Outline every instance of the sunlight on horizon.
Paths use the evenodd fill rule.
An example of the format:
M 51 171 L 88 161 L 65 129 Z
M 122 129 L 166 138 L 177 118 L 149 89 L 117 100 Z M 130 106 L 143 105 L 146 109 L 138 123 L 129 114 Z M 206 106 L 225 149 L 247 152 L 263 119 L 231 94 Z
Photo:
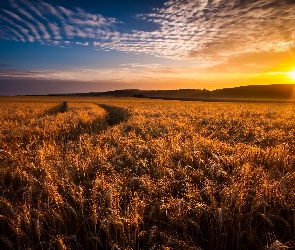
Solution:
M 294 82 L 295 80 L 295 69 L 287 73 L 288 77 L 292 79 Z

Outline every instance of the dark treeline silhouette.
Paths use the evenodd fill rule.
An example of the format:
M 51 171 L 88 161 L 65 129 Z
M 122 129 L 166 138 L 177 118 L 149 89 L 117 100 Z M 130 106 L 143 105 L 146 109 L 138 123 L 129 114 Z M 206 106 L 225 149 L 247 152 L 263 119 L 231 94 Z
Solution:
M 104 92 L 77 93 L 67 94 L 63 95 L 70 96 L 104 96 L 125 97 L 148 98 L 172 99 L 181 100 L 202 100 L 211 101 L 234 100 L 262 100 L 269 101 L 267 100 L 283 101 L 295 101 L 295 84 L 275 84 L 273 85 L 258 85 L 242 86 L 233 88 L 229 88 L 219 89 L 211 91 L 204 89 L 189 89 L 167 90 L 150 90 L 128 89 L 119 90 Z

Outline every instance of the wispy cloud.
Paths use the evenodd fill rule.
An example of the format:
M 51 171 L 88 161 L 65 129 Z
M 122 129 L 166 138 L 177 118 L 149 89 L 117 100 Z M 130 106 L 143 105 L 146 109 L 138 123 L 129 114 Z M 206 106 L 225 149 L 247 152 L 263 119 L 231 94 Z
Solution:
M 118 78 L 126 80 L 126 81 L 151 77 L 155 79 L 168 78 L 175 78 L 180 77 L 185 78 L 190 73 L 194 72 L 194 68 L 192 67 L 168 66 L 160 64 L 150 64 L 130 63 L 125 64 L 121 64 L 116 67 L 102 68 L 78 68 L 70 70 L 62 70 L 64 71 L 56 70 L 38 70 L 31 71 L 15 69 L 11 69 L 9 65 L 3 64 L 2 70 L 0 65 L 0 77 L 13 78 L 25 78 L 48 79 L 70 79 L 82 81 L 105 80 L 109 80 L 114 78 L 115 75 Z M 60 41 L 56 41 L 56 45 L 59 45 Z M 81 45 L 87 46 L 87 44 L 78 44 Z
M 14 69 L 9 69 L 9 68 L 7 69 L 0 69 L 0 78 L 47 78 L 47 76 L 50 76 L 54 75 L 59 72 L 55 71 L 30 71 Z M 48 77 L 50 78 L 52 77 Z
M 159 64 L 149 64 L 130 63 L 122 64 L 116 68 L 79 68 L 71 70 L 48 70 L 30 71 L 14 69 L 10 69 L 10 65 L 6 65 L 0 66 L 0 94 L 16 94 L 15 89 L 20 90 L 19 94 L 33 94 L 29 91 L 27 86 L 33 86 L 34 91 L 38 89 L 43 93 L 59 93 L 79 92 L 104 91 L 102 86 L 105 86 L 105 90 L 129 88 L 152 89 L 170 89 L 185 88 L 200 88 L 213 89 L 240 85 L 273 83 L 292 83 L 291 78 L 284 72 L 272 72 L 256 75 L 226 74 L 218 74 L 219 79 L 217 83 L 215 74 L 199 73 L 192 67 L 167 66 Z M 17 88 L 12 87 L 14 83 L 19 83 Z M 75 88 L 75 84 L 79 84 L 79 90 Z M 69 85 L 65 86 L 66 81 Z M 63 89 L 61 92 L 59 86 Z
M 171 0 L 166 3 L 164 7 L 159 9 L 155 9 L 153 13 L 137 15 L 137 18 L 160 25 L 159 29 L 153 32 L 149 32 L 135 31 L 130 34 L 122 34 L 119 41 L 112 40 L 111 44 L 103 44 L 99 43 L 98 46 L 110 49 L 128 51 L 132 52 L 137 51 L 155 55 L 180 59 L 187 59 L 207 61 L 215 63 L 227 60 L 229 57 L 241 53 L 246 53 L 264 51 L 285 51 L 294 45 L 295 35 L 295 26 L 292 24 L 295 18 L 295 3 L 291 1 L 272 0 L 244 1 L 237 0 L 233 1 L 224 1 L 220 0 L 206 1 L 196 0 L 192 1 L 182 0 Z
M 30 34 L 29 36 L 29 30 L 25 28 L 24 28 L 20 25 L 19 25 L 8 18 L 1 15 L 0 16 L 0 20 L 4 21 L 6 23 L 3 25 L 9 25 L 8 28 L 9 26 L 8 30 L 12 32 L 15 35 L 22 41 L 26 41 L 27 40 L 33 43 L 34 39 Z M 14 36 L 6 33 L 5 32 L 3 38 L 6 39 L 14 38 Z
M 2 24 L 6 25 L 6 29 L 0 33 L 0 37 L 7 39 L 15 39 L 21 41 L 39 42 L 51 44 L 55 41 L 63 41 L 63 45 L 70 46 L 74 44 L 92 46 L 98 49 L 107 51 L 111 50 L 132 53 L 142 53 L 169 58 L 194 60 L 209 65 L 231 64 L 229 58 L 234 61 L 237 57 L 253 53 L 261 53 L 265 55 L 269 53 L 286 52 L 295 46 L 295 2 L 288 0 L 235 0 L 231 1 L 217 0 L 170 0 L 166 2 L 163 8 L 154 9 L 152 13 L 137 14 L 136 18 L 157 24 L 159 28 L 151 32 L 136 30 L 128 30 L 128 26 L 122 30 L 118 24 L 123 22 L 112 17 L 107 18 L 98 13 L 91 13 L 79 8 L 68 9 L 64 7 L 37 0 L 33 3 L 27 0 L 4 0 L 10 3 L 10 9 L 0 9 L 0 19 Z
M 11 12 L 4 9 L 2 9 L 3 12 L 9 16 L 9 18 L 13 19 L 13 20 L 18 22 L 22 25 L 29 29 L 33 36 L 36 40 L 40 41 L 41 38 L 36 28 L 31 23 L 24 20 L 17 15 Z
M 72 40 L 76 42 L 79 39 L 84 40 L 79 42 L 84 44 L 89 41 L 85 42 L 85 39 L 98 39 L 102 33 L 110 33 L 115 32 L 116 28 L 115 25 L 120 22 L 113 18 L 106 18 L 99 14 L 95 14 L 89 13 L 79 8 L 76 8 L 71 10 L 39 0 L 33 2 L 26 0 L 21 0 L 17 1 L 13 0 L 3 0 L 9 3 L 10 9 L 0 9 L 0 19 L 3 24 L 10 27 L 0 34 L 0 38 L 5 39 L 16 39 L 20 41 L 28 41 L 33 42 L 37 41 L 41 43 L 52 44 L 52 40 Z M 106 34 L 106 38 L 102 38 L 103 40 L 109 38 Z
M 87 42 L 83 43 L 79 42 L 76 42 L 77 45 L 88 46 L 90 44 Z
M 19 33 L 18 31 L 13 28 L 9 27 L 11 26 L 3 25 L 2 28 L 2 35 L 4 39 L 19 41 L 19 40 L 23 42 L 25 42 L 25 40 L 24 36 Z M 12 33 L 12 36 L 6 37 L 7 35 L 7 33 Z

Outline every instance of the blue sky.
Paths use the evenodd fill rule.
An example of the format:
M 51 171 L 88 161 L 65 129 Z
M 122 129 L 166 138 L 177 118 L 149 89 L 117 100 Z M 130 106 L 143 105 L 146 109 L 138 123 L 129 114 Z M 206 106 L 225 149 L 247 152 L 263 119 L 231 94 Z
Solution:
M 0 94 L 40 94 L 102 91 L 128 88 L 153 89 L 202 88 L 212 89 L 250 84 L 290 83 L 294 80 L 288 77 L 288 72 L 295 70 L 295 24 L 295 0 L 236 0 L 232 1 L 214 0 L 173 0 L 165 1 L 153 0 L 129 1 L 115 0 L 86 1 L 76 0 L 72 1 L 50 0 L 1 0 L 0 5 Z

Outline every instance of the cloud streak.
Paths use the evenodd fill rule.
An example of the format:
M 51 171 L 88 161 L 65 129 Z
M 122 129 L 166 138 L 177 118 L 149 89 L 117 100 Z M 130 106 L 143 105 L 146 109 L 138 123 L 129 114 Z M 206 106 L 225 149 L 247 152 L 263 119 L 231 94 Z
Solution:
M 232 1 L 214 0 L 206 2 L 202 0 L 189 1 L 187 0 L 173 0 L 166 2 L 164 8 L 156 9 L 154 13 L 137 15 L 137 18 L 160 25 L 159 29 L 153 32 L 142 32 L 138 31 L 131 34 L 123 34 L 121 40 L 117 41 L 113 41 L 109 44 L 103 44 L 103 46 L 109 49 L 129 51 L 130 52 L 139 51 L 160 56 L 176 58 L 177 59 L 190 59 L 215 63 L 227 60 L 231 56 L 242 53 L 261 52 L 286 51 L 291 47 L 295 46 L 295 26 L 292 24 L 295 20 L 295 4 L 290 1 L 280 0 L 257 0 L 259 1 L 247 0 L 243 1 L 237 0 Z
M 195 71 L 193 67 L 168 66 L 160 64 L 150 64 L 130 63 L 122 64 L 115 68 L 110 67 L 108 68 L 80 68 L 69 70 L 23 70 L 12 68 L 7 64 L 0 64 L 0 78 L 20 78 L 27 79 L 25 78 L 48 79 L 55 79 L 59 80 L 68 79 L 83 81 L 105 80 L 109 80 L 114 78 L 114 77 L 126 80 L 139 79 L 148 77 L 156 79 L 167 78 L 175 78 L 180 77 L 185 78 L 189 74 Z M 87 46 L 87 44 L 81 44 L 79 45 Z
M 53 41 L 58 40 L 72 40 L 84 44 L 90 41 L 85 41 L 85 39 L 97 39 L 100 35 L 108 30 L 107 33 L 110 34 L 116 30 L 115 24 L 120 22 L 113 18 L 106 18 L 99 14 L 92 14 L 80 9 L 70 10 L 61 6 L 57 6 L 38 0 L 33 2 L 25 0 L 16 1 L 14 0 L 3 0 L 8 2 L 9 10 L 4 8 L 0 9 L 0 19 L 3 24 L 10 27 L 0 34 L 0 38 L 4 39 L 13 40 L 34 42 L 37 41 L 43 44 L 53 44 Z M 108 39 L 106 34 L 106 39 L 102 37 L 103 41 Z
M 0 34 L 0 38 L 22 41 L 38 42 L 58 46 L 62 44 L 66 46 L 83 45 L 106 51 L 111 50 L 132 53 L 143 53 L 168 58 L 198 61 L 208 65 L 230 64 L 229 59 L 252 53 L 270 53 L 285 52 L 295 47 L 295 31 L 294 20 L 295 6 L 294 1 L 282 0 L 235 0 L 231 1 L 217 0 L 170 0 L 166 2 L 163 8 L 154 9 L 152 13 L 137 14 L 135 18 L 159 25 L 157 29 L 151 32 L 136 30 L 120 29 L 122 22 L 112 17 L 107 18 L 98 13 L 90 13 L 80 8 L 70 9 L 38 0 L 33 3 L 26 0 L 9 0 L 10 10 L 0 9 L 0 22 L 6 27 Z

